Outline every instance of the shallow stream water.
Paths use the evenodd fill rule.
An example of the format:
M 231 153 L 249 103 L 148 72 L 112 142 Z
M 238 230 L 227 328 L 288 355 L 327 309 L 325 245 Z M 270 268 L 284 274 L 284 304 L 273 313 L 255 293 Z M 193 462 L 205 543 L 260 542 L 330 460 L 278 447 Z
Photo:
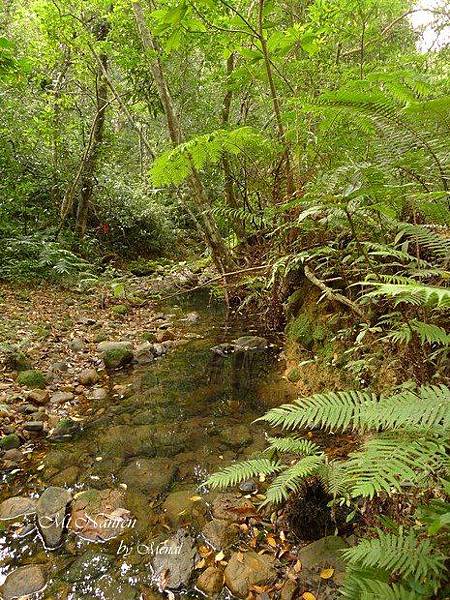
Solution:
M 208 498 L 202 483 L 207 475 L 237 459 L 247 458 L 265 447 L 264 432 L 261 426 L 251 423 L 267 409 L 266 400 L 279 385 L 276 343 L 272 349 L 260 352 L 238 353 L 223 357 L 213 353 L 211 347 L 243 335 L 258 334 L 245 322 L 227 319 L 222 306 L 203 297 L 185 299 L 182 304 L 161 307 L 185 340 L 165 356 L 149 364 L 115 376 L 114 382 L 125 386 L 123 396 L 95 402 L 79 434 L 71 440 L 48 444 L 32 461 L 28 472 L 17 470 L 1 477 L 0 501 L 12 496 L 38 496 L 51 484 L 70 488 L 73 494 L 86 489 L 118 489 L 124 492 L 124 503 L 135 519 L 135 524 L 110 541 L 103 543 L 89 542 L 70 532 L 66 533 L 62 546 L 52 551 L 45 549 L 32 517 L 14 531 L 0 530 L 0 584 L 10 572 L 22 565 L 33 563 L 44 565 L 47 572 L 47 587 L 38 598 L 128 600 L 152 597 L 151 548 L 176 530 L 178 525 L 168 520 L 164 510 L 164 502 L 168 495 L 181 490 Z M 179 517 L 180 524 L 199 530 L 209 515 L 204 508 Z M 187 313 L 196 310 L 200 318 L 194 324 L 184 320 Z

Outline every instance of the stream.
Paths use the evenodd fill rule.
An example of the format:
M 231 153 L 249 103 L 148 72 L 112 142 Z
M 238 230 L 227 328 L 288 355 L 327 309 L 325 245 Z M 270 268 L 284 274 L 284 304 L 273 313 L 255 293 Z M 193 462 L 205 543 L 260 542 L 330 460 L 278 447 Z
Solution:
M 1 476 L 0 501 L 13 496 L 39 497 L 48 486 L 69 487 L 75 500 L 83 490 L 93 490 L 94 504 L 98 501 L 95 490 L 116 490 L 120 498 L 106 500 L 106 507 L 130 511 L 132 518 L 129 525 L 106 541 L 92 541 L 88 527 L 78 536 L 72 528 L 64 533 L 62 544 L 55 550 L 46 549 L 33 516 L 26 517 L 17 527 L 0 529 L 0 585 L 7 575 L 22 565 L 39 564 L 46 569 L 46 587 L 36 598 L 128 600 L 158 597 L 152 581 L 151 549 L 183 526 L 197 533 L 210 518 L 208 492 L 202 485 L 207 475 L 237 460 L 248 458 L 266 447 L 263 426 L 252 422 L 274 403 L 271 396 L 280 381 L 277 344 L 270 344 L 269 349 L 220 355 L 211 351 L 212 346 L 229 342 L 243 335 L 259 335 L 241 320 L 227 321 L 223 306 L 202 294 L 162 307 L 178 334 L 185 340 L 166 355 L 146 366 L 116 373 L 113 383 L 124 386 L 123 397 L 95 401 L 79 433 L 69 440 L 49 443 L 34 453 L 29 471 L 16 469 Z M 195 311 L 199 318 L 191 323 L 184 318 L 189 311 Z M 199 594 L 193 587 L 182 592 L 193 597 Z

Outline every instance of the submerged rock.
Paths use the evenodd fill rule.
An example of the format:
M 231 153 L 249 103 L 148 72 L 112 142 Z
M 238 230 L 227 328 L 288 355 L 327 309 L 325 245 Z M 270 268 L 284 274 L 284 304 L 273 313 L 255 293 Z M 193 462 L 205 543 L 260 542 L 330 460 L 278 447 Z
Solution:
M 182 491 L 176 491 L 169 494 L 162 507 L 170 525 L 176 527 L 184 523 L 201 520 L 204 516 L 206 512 L 206 504 L 191 490 L 186 490 Z
M 226 520 L 218 519 L 214 518 L 205 525 L 202 530 L 202 534 L 207 542 L 215 549 L 218 550 L 226 548 L 230 546 L 237 541 L 239 534 L 239 526 Z
M 18 496 L 7 499 L 0 504 L 0 520 L 12 520 L 23 516 L 35 514 L 36 510 L 36 505 L 37 501 L 34 499 L 26 497 L 20 497 Z
M 196 549 L 193 538 L 183 529 L 179 529 L 175 535 L 167 540 L 158 547 L 158 551 L 153 560 L 154 574 L 154 579 L 160 588 L 178 589 L 183 586 L 187 585 L 191 577 L 194 567 L 194 562 L 196 554 Z
M 74 500 L 72 507 L 72 512 L 69 524 L 69 529 L 84 539 L 91 541 L 106 541 L 115 538 L 132 525 L 132 518 L 130 512 L 123 507 L 125 500 L 125 492 L 111 489 L 101 490 L 90 489 L 83 492 Z
M 168 489 L 175 477 L 177 468 L 169 458 L 161 458 L 149 459 L 143 458 L 134 460 L 121 471 L 120 479 L 130 487 L 149 494 L 159 494 Z
M 204 593 L 209 597 L 213 597 L 217 595 L 221 590 L 223 586 L 224 580 L 224 574 L 223 569 L 215 566 L 210 566 L 198 577 L 197 582 L 197 588 Z
M 43 568 L 38 565 L 28 565 L 19 568 L 8 575 L 4 583 L 0 588 L 2 594 L 3 600 L 11 600 L 31 595 L 41 591 L 46 587 L 46 580 Z
M 245 498 L 239 494 L 231 493 L 220 493 L 214 500 L 212 506 L 212 512 L 214 517 L 218 519 L 235 522 L 243 521 L 245 519 L 257 513 L 256 508 L 250 499 Z
M 69 491 L 63 488 L 53 486 L 46 489 L 40 497 L 37 503 L 36 510 L 38 525 L 46 546 L 49 548 L 57 548 L 61 542 L 64 533 L 67 508 L 70 502 L 72 497 Z
M 232 594 L 240 598 L 246 598 L 252 586 L 268 583 L 275 577 L 276 573 L 274 566 L 275 558 L 271 555 L 261 555 L 252 551 L 244 553 L 233 553 L 225 569 L 224 575 L 225 583 Z
M 249 429 L 246 425 L 238 424 L 221 430 L 219 436 L 223 443 L 232 448 L 238 448 L 249 445 L 253 439 Z
M 55 427 L 49 434 L 48 438 L 54 441 L 58 441 L 66 439 L 71 437 L 80 431 L 80 424 L 68 417 L 59 420 Z

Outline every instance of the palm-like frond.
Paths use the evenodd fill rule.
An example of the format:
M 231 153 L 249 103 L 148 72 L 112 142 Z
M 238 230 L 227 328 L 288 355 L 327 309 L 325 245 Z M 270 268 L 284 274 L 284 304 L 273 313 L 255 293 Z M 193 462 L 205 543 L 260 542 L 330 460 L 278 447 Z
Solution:
M 418 540 L 416 533 L 412 530 L 405 534 L 401 532 L 398 535 L 377 530 L 377 538 L 363 540 L 356 546 L 343 551 L 343 555 L 350 565 L 366 568 L 380 568 L 389 573 L 408 577 L 412 576 L 418 582 L 426 576 L 432 575 L 437 576 L 443 570 L 445 558 L 432 543 L 430 539 Z
M 229 486 L 233 486 L 240 482 L 260 474 L 268 475 L 279 471 L 281 467 L 280 463 L 264 458 L 259 458 L 237 463 L 229 466 L 218 472 L 211 475 L 206 482 L 212 489 L 221 488 L 225 488 Z
M 272 482 L 267 491 L 265 504 L 277 504 L 287 499 L 291 493 L 298 492 L 304 479 L 309 476 L 316 473 L 318 468 L 323 462 L 323 457 L 314 455 L 312 456 L 307 456 L 301 459 L 293 465 L 283 470 Z
M 406 436 L 399 436 L 394 433 L 379 434 L 366 442 L 362 450 L 349 455 L 349 459 L 345 463 L 345 470 L 351 482 L 351 496 L 356 497 L 367 497 L 371 498 L 382 492 L 390 493 L 394 490 L 399 491 L 403 483 L 418 484 L 423 483 L 424 478 L 439 469 L 445 461 L 446 455 L 446 446 L 438 441 L 421 438 L 417 439 L 417 435 Z

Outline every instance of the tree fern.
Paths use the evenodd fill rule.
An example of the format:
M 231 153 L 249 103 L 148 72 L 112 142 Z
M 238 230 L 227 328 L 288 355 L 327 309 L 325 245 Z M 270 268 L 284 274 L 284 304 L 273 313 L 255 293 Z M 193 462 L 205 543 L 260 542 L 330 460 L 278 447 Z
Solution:
M 199 171 L 208 165 L 218 163 L 222 155 L 226 153 L 236 156 L 245 152 L 251 152 L 254 158 L 256 152 L 260 157 L 271 152 L 274 146 L 270 141 L 251 127 L 242 127 L 234 130 L 220 129 L 208 134 L 201 135 L 179 145 L 172 150 L 167 151 L 157 158 L 153 164 L 151 171 L 151 177 L 154 185 L 161 186 L 174 184 L 179 185 L 189 177 L 193 166 Z
M 447 346 L 450 344 L 450 335 L 442 328 L 437 325 L 420 321 L 416 319 L 412 319 L 410 322 L 401 324 L 398 328 L 394 329 L 388 333 L 387 338 L 397 343 L 409 343 L 412 339 L 414 331 L 416 332 L 422 344 L 426 343 Z
M 293 465 L 284 469 L 281 474 L 276 477 L 271 483 L 267 491 L 264 504 L 278 504 L 287 499 L 291 493 L 298 492 L 305 478 L 316 473 L 320 465 L 323 464 L 323 456 L 313 455 L 302 458 Z

